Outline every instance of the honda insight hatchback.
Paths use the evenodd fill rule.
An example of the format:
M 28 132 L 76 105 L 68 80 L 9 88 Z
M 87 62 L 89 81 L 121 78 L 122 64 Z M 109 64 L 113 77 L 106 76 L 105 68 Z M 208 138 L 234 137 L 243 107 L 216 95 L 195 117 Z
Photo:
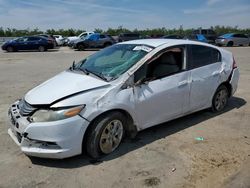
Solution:
M 193 41 L 168 39 L 146 39 L 119 43 L 100 51 L 73 65 L 68 69 L 29 91 L 22 99 L 15 102 L 9 109 L 9 115 L 11 123 L 8 133 L 25 154 L 32 156 L 51 158 L 64 158 L 80 154 L 85 149 L 90 157 L 97 158 L 115 151 L 125 135 L 130 135 L 147 128 L 203 109 L 210 108 L 215 112 L 223 110 L 229 98 L 235 93 L 240 75 L 232 54 L 221 48 L 207 44 Z

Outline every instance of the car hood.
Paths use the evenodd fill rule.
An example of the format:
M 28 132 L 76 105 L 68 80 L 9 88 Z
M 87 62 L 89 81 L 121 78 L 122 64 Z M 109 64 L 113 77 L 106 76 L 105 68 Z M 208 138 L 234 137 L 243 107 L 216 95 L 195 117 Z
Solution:
M 80 74 L 73 72 L 65 71 L 48 80 L 36 87 L 31 90 L 25 95 L 25 99 L 29 104 L 34 105 L 48 105 L 54 102 L 77 93 L 82 92 L 90 91 L 91 90 L 101 88 L 109 85 L 107 82 L 100 80 L 89 75 Z
M 79 37 L 78 36 L 74 36 L 72 37 L 68 37 L 68 38 L 70 41 L 79 39 Z
M 85 41 L 85 39 L 77 39 L 72 42 L 75 43 L 75 44 L 79 42 Z

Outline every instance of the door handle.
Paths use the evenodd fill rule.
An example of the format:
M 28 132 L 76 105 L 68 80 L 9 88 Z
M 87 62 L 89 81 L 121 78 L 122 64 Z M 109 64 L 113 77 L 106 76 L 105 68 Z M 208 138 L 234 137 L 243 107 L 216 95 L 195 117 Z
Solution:
M 188 81 L 186 80 L 179 82 L 178 86 L 180 86 L 178 87 L 184 86 L 188 84 Z

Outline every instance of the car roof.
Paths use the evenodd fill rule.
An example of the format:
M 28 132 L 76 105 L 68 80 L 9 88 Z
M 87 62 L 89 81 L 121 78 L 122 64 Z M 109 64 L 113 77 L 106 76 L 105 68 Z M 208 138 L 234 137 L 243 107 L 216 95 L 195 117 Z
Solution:
M 194 44 L 198 45 L 209 46 L 214 48 L 218 48 L 217 47 L 209 44 L 195 41 L 179 39 L 166 39 L 162 38 L 164 39 L 145 39 L 133 40 L 120 43 L 121 44 L 131 44 L 146 45 L 151 46 L 156 48 L 162 45 L 170 46 L 177 45 Z

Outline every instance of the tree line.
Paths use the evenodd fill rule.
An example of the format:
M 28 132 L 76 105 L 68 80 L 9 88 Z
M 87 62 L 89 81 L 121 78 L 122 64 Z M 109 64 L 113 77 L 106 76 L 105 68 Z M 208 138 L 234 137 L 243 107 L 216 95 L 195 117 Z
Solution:
M 102 33 L 106 33 L 111 35 L 114 36 L 118 35 L 121 33 L 130 33 L 128 32 L 138 33 L 143 36 L 160 35 L 166 35 L 177 34 L 185 36 L 186 35 L 190 35 L 194 29 L 194 28 L 187 29 L 183 29 L 182 25 L 178 28 L 169 29 L 164 27 L 160 28 L 150 29 L 135 29 L 131 30 L 120 26 L 117 28 L 109 28 L 105 30 L 98 28 L 95 29 L 94 32 Z M 74 36 L 86 31 L 87 30 L 81 29 L 72 29 L 74 28 L 66 29 L 48 29 L 45 31 L 43 31 L 37 28 L 33 29 L 28 28 L 26 29 L 6 28 L 0 27 L 0 37 L 13 37 L 26 36 L 35 35 L 39 34 L 44 33 L 55 35 L 56 34 L 66 36 Z M 219 35 L 221 35 L 227 33 L 237 33 L 250 34 L 250 28 L 244 29 L 238 28 L 237 26 L 233 27 L 229 26 L 217 26 L 219 25 L 210 27 L 212 29 Z

